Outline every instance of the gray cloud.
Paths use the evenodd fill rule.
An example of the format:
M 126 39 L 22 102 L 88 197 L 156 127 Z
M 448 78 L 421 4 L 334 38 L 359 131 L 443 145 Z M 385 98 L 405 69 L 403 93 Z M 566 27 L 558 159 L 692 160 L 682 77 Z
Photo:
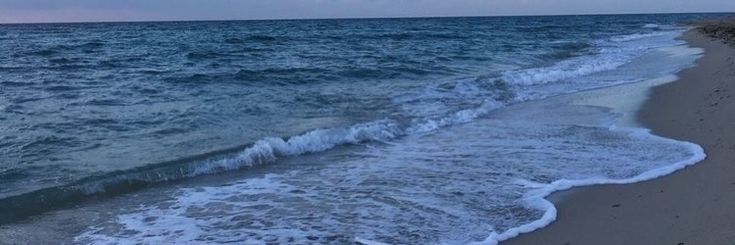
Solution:
M 94 21 L 145 20 L 173 20 L 250 19 L 311 18 L 376 17 L 437 16 L 529 15 L 548 14 L 640 13 L 657 12 L 712 12 L 735 11 L 735 1 L 731 0 L 544 0 L 0 0 L 0 22 Z

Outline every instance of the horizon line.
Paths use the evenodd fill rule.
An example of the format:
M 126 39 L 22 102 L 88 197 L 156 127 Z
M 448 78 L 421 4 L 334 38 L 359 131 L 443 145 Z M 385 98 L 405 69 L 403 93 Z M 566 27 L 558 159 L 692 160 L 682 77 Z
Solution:
M 226 22 L 249 21 L 287 21 L 310 20 L 359 20 L 382 19 L 412 19 L 435 18 L 481 18 L 504 17 L 553 17 L 576 16 L 604 16 L 627 15 L 654 15 L 677 14 L 735 14 L 735 11 L 717 12 L 710 12 L 655 12 L 647 13 L 643 12 L 637 13 L 592 13 L 570 14 L 525 14 L 493 15 L 478 15 L 474 16 L 470 15 L 422 16 L 386 16 L 364 17 L 305 17 L 283 18 L 264 18 L 242 19 L 161 19 L 139 20 L 111 20 L 69 21 L 48 21 L 26 22 L 4 22 L 0 21 L 0 25 L 13 25 L 36 24 L 76 24 L 131 23 L 154 23 L 177 22 Z

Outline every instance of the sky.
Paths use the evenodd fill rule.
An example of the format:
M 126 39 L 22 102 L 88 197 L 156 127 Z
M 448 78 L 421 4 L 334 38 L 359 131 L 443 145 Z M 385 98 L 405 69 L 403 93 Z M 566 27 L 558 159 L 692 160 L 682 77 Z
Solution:
M 484 16 L 584 14 L 649 13 L 695 12 L 735 12 L 735 0 L 0 0 L 0 23 L 37 22 L 131 21 L 160 20 L 221 20 L 266 19 L 324 18 L 404 17 L 447 16 Z

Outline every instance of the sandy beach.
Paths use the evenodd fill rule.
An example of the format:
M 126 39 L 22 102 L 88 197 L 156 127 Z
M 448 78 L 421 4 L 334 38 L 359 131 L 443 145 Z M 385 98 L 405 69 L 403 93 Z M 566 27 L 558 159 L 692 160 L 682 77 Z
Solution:
M 668 176 L 650 181 L 625 185 L 605 185 L 577 188 L 552 195 L 549 199 L 554 202 L 558 209 L 557 220 L 547 227 L 501 243 L 506 245 L 527 244 L 569 245 L 588 244 L 670 244 L 674 245 L 693 244 L 733 244 L 735 240 L 735 128 L 733 112 L 735 108 L 735 84 L 735 49 L 725 42 L 732 42 L 732 32 L 728 33 L 727 25 L 720 29 L 709 27 L 687 32 L 682 38 L 694 46 L 705 49 L 704 56 L 697 61 L 697 66 L 680 72 L 678 81 L 655 87 L 649 99 L 638 113 L 638 120 L 652 130 L 656 135 L 697 143 L 705 149 L 707 159 L 691 167 Z

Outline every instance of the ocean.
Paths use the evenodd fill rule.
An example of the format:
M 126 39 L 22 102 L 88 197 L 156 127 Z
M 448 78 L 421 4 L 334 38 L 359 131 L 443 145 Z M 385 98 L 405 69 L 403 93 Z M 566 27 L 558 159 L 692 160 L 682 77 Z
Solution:
M 703 159 L 704 151 L 697 145 L 656 136 L 634 121 L 636 106 L 645 99 L 647 86 L 673 81 L 676 72 L 692 66 L 702 51 L 677 38 L 687 30 L 686 21 L 720 16 L 714 13 L 641 15 L 296 20 L 35 24 L 0 24 L 0 243 L 24 243 L 32 233 L 34 243 L 100 244 L 221 243 L 254 244 L 492 244 L 544 226 L 554 219 L 557 211 L 544 197 L 555 191 L 581 185 L 636 182 L 664 175 Z

